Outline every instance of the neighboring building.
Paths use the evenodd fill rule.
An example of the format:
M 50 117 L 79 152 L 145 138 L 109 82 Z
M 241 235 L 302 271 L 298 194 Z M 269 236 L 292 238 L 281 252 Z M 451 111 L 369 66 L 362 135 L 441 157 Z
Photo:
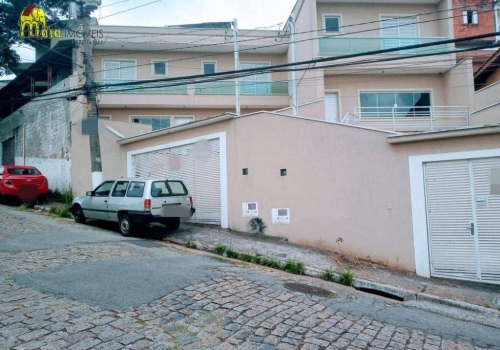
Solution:
M 292 116 L 291 73 L 287 71 L 250 75 L 241 79 L 241 115 L 235 115 L 235 84 L 234 80 L 197 82 L 187 77 L 235 70 L 231 32 L 221 23 L 161 28 L 100 26 L 108 40 L 94 48 L 95 74 L 101 85 L 99 127 L 104 177 L 163 176 L 182 179 L 192 192 L 197 210 L 193 220 L 245 232 L 252 217 L 260 216 L 267 225 L 266 234 L 285 237 L 292 241 L 334 250 L 338 236 L 343 238 L 344 251 L 423 275 L 500 283 L 500 236 L 497 229 L 500 215 L 500 196 L 493 191 L 493 174 L 500 166 L 500 114 L 487 121 L 469 113 L 476 104 L 472 59 L 464 59 L 457 64 L 450 44 L 408 50 L 403 47 L 453 38 L 452 0 L 410 0 L 404 3 L 373 0 L 351 2 L 332 0 L 298 0 L 292 12 L 296 29 L 296 62 L 331 57 L 334 61 L 311 64 L 297 72 L 299 115 Z M 241 68 L 253 68 L 293 62 L 288 33 L 275 31 L 241 30 L 239 41 Z M 71 182 L 75 194 L 82 194 L 91 188 L 89 139 L 81 134 L 81 120 L 86 117 L 81 98 L 69 103 Z M 81 52 L 74 50 L 74 70 L 67 80 L 70 87 L 79 86 Z M 183 83 L 150 82 L 142 86 L 134 82 L 184 76 Z M 1 139 L 5 146 L 13 140 L 11 134 Z M 4 121 L 12 124 L 19 114 L 13 114 Z M 128 87 L 112 85 L 121 82 L 133 82 Z M 377 56 L 367 52 L 386 50 Z M 364 54 L 361 65 L 356 54 Z M 19 144 L 19 127 L 14 142 Z
M 474 96 L 474 104 L 473 111 L 471 114 L 471 120 L 476 124 L 497 124 L 500 117 L 500 49 L 492 55 L 488 61 L 483 64 L 476 72 L 474 78 L 476 89 Z
M 496 32 L 496 12 L 493 11 L 495 4 L 495 0 L 453 0 L 454 34 L 455 38 L 460 38 Z M 480 50 L 469 51 L 461 53 L 457 53 L 457 62 L 467 57 L 473 57 L 473 62 L 474 72 L 488 60 L 496 49 L 486 49 Z M 457 48 L 467 49 L 482 45 L 494 43 L 496 37 L 492 37 L 474 41 L 469 41 L 457 44 Z

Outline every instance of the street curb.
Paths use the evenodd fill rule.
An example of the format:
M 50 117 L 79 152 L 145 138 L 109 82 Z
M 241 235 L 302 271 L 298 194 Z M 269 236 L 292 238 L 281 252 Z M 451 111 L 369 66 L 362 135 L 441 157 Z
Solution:
M 436 304 L 449 306 L 473 312 L 495 318 L 500 318 L 500 311 L 468 303 L 446 298 L 440 297 L 426 293 L 421 293 L 375 282 L 357 278 L 355 278 L 352 287 L 356 289 L 367 289 L 376 291 L 395 296 L 403 300 L 403 302 L 416 300 L 430 302 Z M 305 276 L 313 277 L 322 279 L 323 271 L 317 268 L 305 266 Z M 184 246 L 186 242 L 168 238 L 168 241 L 172 243 Z M 338 283 L 340 278 L 338 274 L 333 272 L 331 282 Z M 198 250 L 202 250 L 214 254 L 210 247 L 199 247 Z M 287 260 L 276 258 L 281 262 L 285 262 Z

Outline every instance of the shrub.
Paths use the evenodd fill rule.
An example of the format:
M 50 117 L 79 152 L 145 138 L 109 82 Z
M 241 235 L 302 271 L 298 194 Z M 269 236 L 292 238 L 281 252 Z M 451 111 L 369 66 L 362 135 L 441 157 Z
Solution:
M 197 249 L 197 245 L 195 241 L 190 240 L 185 244 L 186 248 L 193 249 Z
M 218 244 L 214 247 L 213 251 L 217 254 L 220 255 L 224 255 L 227 249 L 227 246 L 219 244 Z
M 278 269 L 282 269 L 283 267 L 281 263 L 276 259 L 268 257 L 263 257 L 260 264 L 267 267 Z
M 323 279 L 329 281 L 334 281 L 333 272 L 331 269 L 327 269 L 323 272 L 322 277 Z
M 301 262 L 290 259 L 288 260 L 287 260 L 283 267 L 283 270 L 289 273 L 300 275 L 304 275 L 305 273 L 305 267 L 303 263 Z
M 240 253 L 238 257 L 240 261 L 241 260 L 247 262 L 252 262 L 254 258 L 252 255 L 245 253 Z
M 339 282 L 347 286 L 352 286 L 354 281 L 354 275 L 353 273 L 349 271 L 344 271 L 346 272 L 341 272 L 339 275 Z

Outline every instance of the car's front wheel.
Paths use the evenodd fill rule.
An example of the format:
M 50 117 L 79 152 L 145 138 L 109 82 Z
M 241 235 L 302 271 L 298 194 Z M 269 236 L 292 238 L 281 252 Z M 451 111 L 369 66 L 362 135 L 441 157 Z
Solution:
M 73 207 L 73 216 L 76 223 L 85 224 L 86 222 L 86 218 L 84 215 L 82 208 L 78 205 L 77 205 Z
M 120 232 L 123 236 L 127 237 L 131 235 L 133 231 L 133 223 L 131 219 L 128 214 L 124 214 L 120 216 L 119 221 L 119 228 Z

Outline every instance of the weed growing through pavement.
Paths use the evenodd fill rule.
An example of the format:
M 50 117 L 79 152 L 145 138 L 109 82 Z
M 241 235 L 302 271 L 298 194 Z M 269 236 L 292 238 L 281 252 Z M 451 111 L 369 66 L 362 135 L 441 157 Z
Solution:
M 196 249 L 198 248 L 196 242 L 192 240 L 190 240 L 185 244 L 186 248 L 192 249 Z
M 334 281 L 334 277 L 333 270 L 331 269 L 327 269 L 323 272 L 322 276 L 322 280 L 323 279 L 327 281 Z
M 290 259 L 288 260 L 287 260 L 283 267 L 283 270 L 290 273 L 298 275 L 304 275 L 305 273 L 305 267 L 303 263 L 295 260 Z
M 339 282 L 347 286 L 352 286 L 354 281 L 354 273 L 353 273 L 349 271 L 345 271 L 340 273 L 339 274 Z

